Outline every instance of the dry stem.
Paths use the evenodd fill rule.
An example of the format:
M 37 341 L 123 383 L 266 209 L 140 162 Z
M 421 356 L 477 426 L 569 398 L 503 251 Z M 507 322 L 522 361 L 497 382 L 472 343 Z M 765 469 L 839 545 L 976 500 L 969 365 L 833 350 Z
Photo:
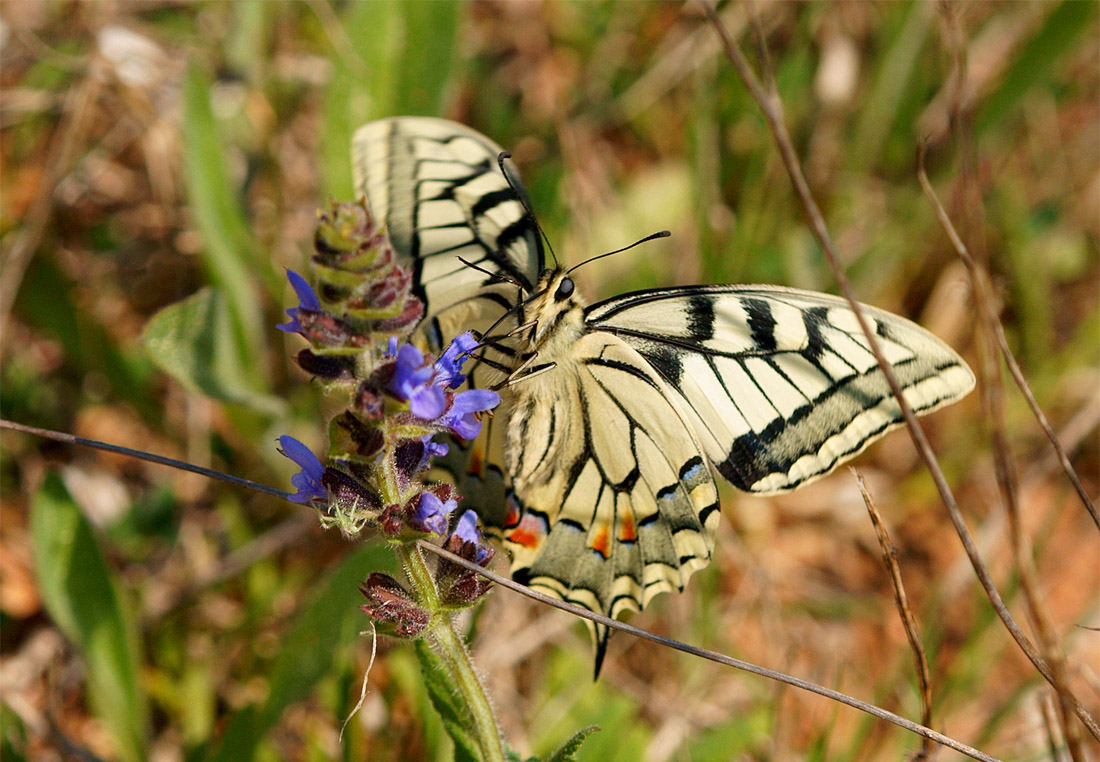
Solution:
M 932 699 L 929 664 L 921 641 L 917 624 L 910 608 L 897 560 L 897 550 L 878 512 L 871 494 L 862 473 L 852 467 L 851 470 L 857 481 L 880 545 L 883 561 L 889 571 L 894 592 L 895 601 L 911 649 L 913 653 L 920 692 L 922 709 L 921 721 L 924 726 L 932 726 Z M 931 759 L 933 749 L 928 739 L 924 737 L 919 758 L 925 760 Z

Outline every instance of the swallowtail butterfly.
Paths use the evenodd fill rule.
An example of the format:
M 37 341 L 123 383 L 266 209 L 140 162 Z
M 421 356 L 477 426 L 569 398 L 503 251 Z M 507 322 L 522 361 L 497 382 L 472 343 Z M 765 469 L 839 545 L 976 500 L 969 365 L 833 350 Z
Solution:
M 542 242 L 518 180 L 498 167 L 499 146 L 464 125 L 434 118 L 404 117 L 371 122 L 357 131 L 352 148 L 356 185 L 377 218 L 383 219 L 398 253 L 413 267 L 416 293 L 427 303 L 422 338 L 436 351 L 460 331 L 475 329 L 485 340 L 468 383 L 482 387 L 502 384 L 503 405 L 476 442 L 454 448 L 444 465 L 488 526 L 496 527 L 512 559 L 512 575 L 521 582 L 611 617 L 644 607 L 658 593 L 679 589 L 709 561 L 720 510 L 713 470 L 743 491 L 763 495 L 787 491 L 821 477 L 902 422 L 900 411 L 847 302 L 831 295 L 751 284 L 647 289 L 586 306 L 566 269 L 546 266 Z M 909 320 L 866 306 L 866 313 L 915 413 L 927 413 L 965 396 L 975 386 L 972 371 L 951 348 Z M 606 646 L 607 628 L 596 628 L 597 670 Z

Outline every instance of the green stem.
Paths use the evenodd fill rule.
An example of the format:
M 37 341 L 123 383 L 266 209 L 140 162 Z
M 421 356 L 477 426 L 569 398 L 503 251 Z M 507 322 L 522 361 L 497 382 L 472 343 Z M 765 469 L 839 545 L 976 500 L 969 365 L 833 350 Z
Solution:
M 444 662 L 452 677 L 452 685 L 457 687 L 473 733 L 479 746 L 483 762 L 504 762 L 504 752 L 499 730 L 488 698 L 461 639 L 454 628 L 450 613 L 439 610 L 439 598 L 432 576 L 419 549 L 413 543 L 395 543 L 397 554 L 408 574 L 420 605 L 434 612 L 432 624 L 428 632 L 429 641 Z

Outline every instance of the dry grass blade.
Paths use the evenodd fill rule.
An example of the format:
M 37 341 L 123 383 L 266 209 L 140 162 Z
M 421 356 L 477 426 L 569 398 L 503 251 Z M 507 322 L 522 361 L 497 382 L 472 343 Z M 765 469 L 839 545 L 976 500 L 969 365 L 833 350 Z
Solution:
M 977 577 L 998 616 L 1020 648 L 1047 682 L 1056 687 L 1057 682 L 1045 660 L 1022 630 L 1004 602 L 980 554 L 928 440 L 905 398 L 895 374 L 882 353 L 881 348 L 860 307 L 850 283 L 841 265 L 822 215 L 810 191 L 785 123 L 783 107 L 774 82 L 770 82 L 767 91 L 752 70 L 743 54 L 728 34 L 712 3 L 707 0 L 700 0 L 711 22 L 721 39 L 726 54 L 765 117 L 793 186 L 813 231 L 840 289 L 852 308 L 862 331 L 897 402 L 916 449 L 925 463 Z M 1075 713 L 1093 736 L 1100 741 L 1100 726 L 1077 699 L 1073 697 Z
M 995 758 L 931 729 L 876 706 L 818 684 L 715 652 L 658 635 L 626 623 L 582 608 L 537 591 L 495 573 L 429 542 L 420 539 L 417 544 L 420 548 L 477 573 L 497 584 L 539 602 L 648 641 L 721 664 L 754 674 L 828 698 L 884 720 L 978 760 L 994 762 Z
M 1008 520 L 1011 545 L 1029 615 L 1051 672 L 1058 701 L 1062 729 L 1072 760 L 1082 762 L 1086 758 L 1077 726 L 1070 723 L 1073 712 L 1073 698 L 1067 687 L 1067 665 L 1050 617 L 1043 603 L 1045 597 L 1040 588 L 1030 541 L 1024 531 L 1020 516 L 1019 481 L 1005 428 L 1004 390 L 993 337 L 1000 334 L 1002 348 L 1006 350 L 1000 323 L 992 306 L 987 275 L 970 254 L 947 215 L 931 185 L 924 167 L 925 152 L 923 144 L 918 152 L 918 174 L 921 185 L 934 207 L 938 218 L 970 273 L 974 296 L 979 315 L 978 330 L 981 359 L 979 373 L 986 408 L 990 416 L 995 470 L 999 489 Z
M 926 726 L 932 726 L 932 699 L 929 664 L 920 637 L 917 624 L 910 608 L 897 560 L 897 550 L 881 518 L 862 473 L 852 467 L 851 470 L 856 479 L 878 539 L 882 553 L 883 561 L 889 571 L 897 608 L 903 624 L 914 657 L 921 698 L 922 709 L 921 722 Z M 933 748 L 926 737 L 923 741 L 919 759 L 930 760 Z

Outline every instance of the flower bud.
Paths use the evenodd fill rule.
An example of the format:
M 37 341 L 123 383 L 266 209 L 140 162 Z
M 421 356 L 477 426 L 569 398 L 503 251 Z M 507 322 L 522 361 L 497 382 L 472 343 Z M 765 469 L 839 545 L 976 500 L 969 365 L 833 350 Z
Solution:
M 377 514 L 381 509 L 381 500 L 372 490 L 350 475 L 333 467 L 326 467 L 320 481 L 326 489 L 331 513 L 340 513 L 347 515 Z
M 456 564 L 442 557 L 437 565 L 436 580 L 441 602 L 444 606 L 452 608 L 463 608 L 472 605 L 491 588 L 491 582 L 479 574 Z M 473 511 L 467 510 L 460 519 L 453 533 L 444 544 L 444 548 L 483 567 L 487 567 L 494 555 L 493 549 L 484 543 L 476 526 L 477 518 Z
M 431 619 L 429 612 L 415 603 L 408 592 L 391 576 L 382 573 L 374 572 L 358 587 L 368 602 L 359 607 L 377 622 L 393 626 L 396 635 L 415 639 L 428 625 Z
M 344 270 L 362 271 L 374 265 L 379 249 L 371 244 L 378 235 L 378 229 L 365 202 L 355 203 L 335 203 L 328 212 L 320 214 L 314 237 L 315 254 L 313 258 L 317 266 Z
M 298 364 L 304 371 L 325 381 L 349 380 L 353 377 L 355 370 L 355 357 L 348 355 L 317 354 L 305 348 L 299 352 L 296 358 Z

